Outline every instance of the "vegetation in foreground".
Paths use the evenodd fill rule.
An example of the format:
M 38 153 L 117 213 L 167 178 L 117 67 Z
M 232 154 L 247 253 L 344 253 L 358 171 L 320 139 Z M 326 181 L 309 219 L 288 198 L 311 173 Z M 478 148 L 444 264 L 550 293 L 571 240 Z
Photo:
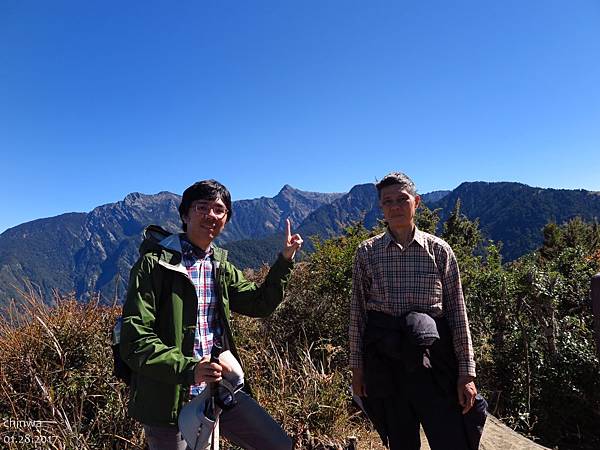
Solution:
M 590 299 L 590 277 L 600 270 L 600 227 L 575 219 L 563 225 L 549 224 L 543 229 L 544 245 L 537 251 L 505 266 L 501 263 L 499 245 L 483 240 L 477 223 L 465 219 L 458 205 L 442 228 L 436 211 L 421 210 L 418 226 L 431 232 L 441 227 L 441 235 L 453 245 L 461 266 L 478 364 L 478 386 L 489 401 L 493 413 L 514 428 L 550 447 L 586 450 L 600 447 L 600 366 L 594 348 Z M 52 307 L 29 293 L 18 307 L 14 305 L 0 320 L 0 393 L 1 440 L 10 448 L 102 449 L 121 448 L 144 448 L 141 427 L 126 417 L 126 387 L 113 378 L 109 333 L 120 308 L 101 306 L 98 302 L 78 303 L 72 298 L 57 299 Z M 286 301 L 269 320 L 257 320 L 236 316 L 234 326 L 253 393 L 297 441 L 297 448 L 341 448 L 351 434 L 359 437 L 359 442 L 377 442 L 363 416 L 351 405 L 349 390 L 350 375 L 347 366 L 347 329 L 353 252 L 360 241 L 374 233 L 358 225 L 348 228 L 344 236 L 315 244 L 316 251 L 295 269 Z M 247 274 L 259 281 L 264 275 L 264 270 Z

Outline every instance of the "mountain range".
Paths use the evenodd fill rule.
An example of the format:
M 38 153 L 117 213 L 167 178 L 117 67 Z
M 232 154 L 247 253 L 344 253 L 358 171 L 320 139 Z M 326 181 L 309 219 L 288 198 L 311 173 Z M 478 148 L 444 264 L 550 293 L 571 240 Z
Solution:
M 52 299 L 52 292 L 73 292 L 84 301 L 94 292 L 99 292 L 103 301 L 123 300 L 129 269 L 137 258 L 142 229 L 153 222 L 173 232 L 181 231 L 177 209 L 181 197 L 168 191 L 152 195 L 134 193 L 127 195 L 122 201 L 100 206 L 88 213 L 69 213 L 54 217 L 31 221 L 9 229 L 0 235 L 0 303 L 19 296 L 22 291 L 33 289 Z M 285 219 L 291 217 L 295 232 L 300 232 L 306 241 L 311 236 L 328 237 L 338 235 L 351 223 L 361 221 L 370 228 L 383 216 L 378 206 L 376 189 L 373 184 L 356 185 L 346 193 L 323 193 L 307 192 L 285 185 L 276 196 L 234 202 L 232 219 L 216 242 L 229 250 L 231 259 L 239 268 L 254 267 L 272 261 L 282 244 Z M 472 219 L 478 218 L 482 230 L 487 237 L 503 243 L 502 251 L 505 260 L 512 260 L 538 247 L 542 241 L 541 228 L 550 221 L 561 223 L 576 216 L 589 220 L 600 218 L 600 193 L 582 190 L 543 189 L 512 182 L 464 182 L 452 191 L 438 191 L 422 195 L 422 200 L 431 209 L 440 208 L 440 215 L 444 221 L 460 198 L 462 213 Z

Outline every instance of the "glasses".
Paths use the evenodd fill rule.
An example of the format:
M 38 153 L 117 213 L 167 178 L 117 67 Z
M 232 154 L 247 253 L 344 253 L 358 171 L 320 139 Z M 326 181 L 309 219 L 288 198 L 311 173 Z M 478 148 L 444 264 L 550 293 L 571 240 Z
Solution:
M 228 210 L 225 206 L 217 204 L 203 203 L 199 202 L 192 205 L 192 209 L 196 214 L 201 215 L 209 215 L 211 210 L 217 219 L 221 219 L 227 214 Z

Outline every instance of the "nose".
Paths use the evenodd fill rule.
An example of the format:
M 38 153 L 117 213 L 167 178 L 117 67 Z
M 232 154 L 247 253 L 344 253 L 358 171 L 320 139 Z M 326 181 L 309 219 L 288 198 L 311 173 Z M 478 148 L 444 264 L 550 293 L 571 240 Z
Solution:
M 214 208 L 211 208 L 204 214 L 208 217 L 215 218 L 213 219 L 218 219 L 217 215 L 214 210 Z

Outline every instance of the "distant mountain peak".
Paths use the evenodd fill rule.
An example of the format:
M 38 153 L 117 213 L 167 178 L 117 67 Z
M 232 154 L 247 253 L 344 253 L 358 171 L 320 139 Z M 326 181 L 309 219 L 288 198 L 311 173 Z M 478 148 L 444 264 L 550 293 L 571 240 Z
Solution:
M 79 297 L 85 298 L 92 292 L 99 292 L 107 299 L 113 299 L 117 291 L 120 297 L 125 292 L 129 269 L 138 257 L 138 248 L 143 228 L 153 222 L 175 232 L 182 229 L 178 209 L 181 196 L 164 191 L 156 194 L 131 193 L 118 202 L 98 206 L 88 213 L 72 213 L 22 224 L 0 233 L 0 305 L 7 299 L 18 296 L 18 290 L 26 290 L 29 281 L 51 298 L 54 289 L 64 292 L 75 291 Z M 317 235 L 323 238 L 340 234 L 350 224 L 361 220 L 369 229 L 381 218 L 376 189 L 373 183 L 355 185 L 347 194 L 332 194 L 302 191 L 286 183 L 275 197 L 235 201 L 233 217 L 219 237 L 218 245 L 226 245 L 230 252 L 231 260 L 242 267 L 254 267 L 275 257 L 288 217 L 292 222 L 293 229 L 306 238 Z M 508 261 L 534 249 L 541 243 L 540 231 L 549 220 L 561 223 L 577 215 L 589 221 L 600 216 L 600 193 L 581 190 L 547 189 L 529 187 L 521 183 L 476 181 L 462 183 L 452 191 L 436 191 L 421 195 L 429 208 L 439 209 L 443 223 L 460 197 L 462 212 L 472 219 L 478 218 L 484 234 L 494 240 L 503 242 L 502 254 Z
M 432 203 L 440 200 L 453 191 L 445 190 L 437 190 L 439 191 L 434 191 L 423 194 L 421 194 L 421 201 L 425 203 L 426 204 Z
M 293 195 L 302 194 L 303 192 L 295 188 L 288 184 L 285 184 L 274 198 L 288 197 Z
M 505 181 L 495 181 L 491 182 L 485 181 L 464 181 L 454 190 L 458 190 L 462 188 L 475 186 L 480 187 L 504 188 L 508 186 L 513 187 L 520 187 L 529 188 L 533 187 L 519 182 Z
M 373 183 L 367 183 L 363 184 L 354 185 L 350 191 L 351 192 L 372 192 L 375 188 L 375 184 Z
M 151 205 L 160 204 L 166 201 L 173 201 L 177 202 L 180 200 L 180 196 L 167 191 L 162 191 L 155 194 L 146 194 L 138 192 L 134 192 L 127 195 L 124 198 L 121 202 L 112 203 L 102 206 L 107 207 L 116 206 L 120 204 L 129 207 L 134 207 L 143 208 L 148 207 Z
M 288 184 L 285 184 L 279 192 L 273 199 L 276 202 L 280 203 L 281 201 L 288 202 L 295 199 L 302 198 L 310 202 L 325 203 L 329 203 L 343 195 L 340 193 L 324 193 L 309 191 L 305 191 L 295 188 Z
M 125 196 L 124 200 L 123 198 L 124 203 L 130 205 L 130 204 L 134 204 L 144 196 L 145 195 L 139 192 L 132 192 Z

